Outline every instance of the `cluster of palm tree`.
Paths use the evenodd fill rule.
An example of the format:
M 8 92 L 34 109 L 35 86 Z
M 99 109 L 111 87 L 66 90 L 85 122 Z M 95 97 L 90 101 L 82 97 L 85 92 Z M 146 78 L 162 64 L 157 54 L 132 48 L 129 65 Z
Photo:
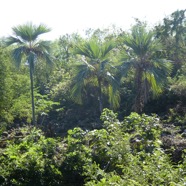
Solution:
M 103 95 L 108 97 L 108 101 L 111 108 L 115 108 L 119 107 L 120 95 L 120 82 L 123 77 L 130 73 L 134 74 L 134 78 L 136 95 L 133 108 L 137 112 L 142 112 L 145 103 L 147 102 L 151 95 L 155 96 L 161 93 L 165 81 L 168 75 L 171 73 L 172 67 L 171 63 L 160 55 L 163 49 L 159 40 L 154 37 L 154 33 L 151 31 L 147 31 L 144 25 L 137 25 L 132 28 L 131 33 L 125 34 L 123 36 L 123 43 L 124 49 L 119 66 L 113 65 L 114 64 L 111 60 L 110 55 L 114 49 L 117 50 L 117 43 L 112 40 L 107 41 L 107 40 L 102 41 L 95 38 L 90 38 L 80 44 L 78 43 L 75 48 L 75 54 L 80 55 L 80 63 L 75 67 L 75 73 L 72 86 L 72 99 L 80 104 L 82 101 L 83 94 L 86 90 L 87 84 L 95 87 L 93 94 L 97 97 L 100 113 L 104 107 Z M 39 59 L 44 59 L 49 64 L 53 64 L 50 55 L 50 42 L 39 40 L 39 36 L 50 31 L 48 27 L 42 24 L 38 26 L 28 23 L 29 24 L 20 25 L 13 28 L 13 36 L 11 36 L 6 40 L 7 45 L 15 45 L 12 51 L 12 56 L 18 68 L 20 66 L 21 62 L 28 63 L 30 71 L 31 95 L 32 105 L 32 123 L 35 124 L 34 91 L 33 76 L 35 63 L 37 63 Z
M 164 50 L 159 40 L 154 37 L 154 32 L 146 30 L 144 25 L 140 24 L 133 27 L 130 34 L 125 34 L 121 37 L 123 37 L 123 43 L 125 51 L 122 52 L 122 56 L 120 60 L 121 65 L 117 66 L 117 73 L 116 73 L 116 68 L 110 60 L 109 55 L 115 47 L 116 49 L 117 46 L 112 40 L 108 41 L 101 42 L 94 38 L 93 38 L 79 46 L 77 46 L 76 53 L 82 56 L 82 64 L 77 67 L 76 75 L 74 79 L 74 85 L 72 91 L 72 95 L 77 101 L 81 101 L 82 97 L 83 89 L 88 82 L 98 87 L 98 96 L 99 106 L 100 112 L 102 112 L 103 106 L 103 99 L 102 92 L 107 93 L 111 108 L 118 108 L 120 99 L 119 90 L 119 85 L 122 77 L 126 76 L 129 73 L 134 73 L 134 79 L 135 85 L 136 95 L 133 106 L 133 111 L 140 113 L 142 112 L 145 104 L 149 99 L 151 94 L 155 96 L 159 95 L 162 91 L 163 86 L 167 78 L 170 74 L 172 69 L 172 65 L 170 61 L 162 58 L 161 53 Z M 104 91 L 106 87 L 107 91 Z

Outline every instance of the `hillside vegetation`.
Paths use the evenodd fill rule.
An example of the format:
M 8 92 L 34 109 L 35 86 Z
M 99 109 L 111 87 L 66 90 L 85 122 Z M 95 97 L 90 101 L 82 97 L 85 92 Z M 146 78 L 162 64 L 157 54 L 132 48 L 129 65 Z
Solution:
M 84 37 L 76 33 L 63 35 L 55 41 L 40 40 L 41 35 L 51 31 L 47 25 L 36 25 L 29 23 L 13 27 L 13 35 L 7 38 L 1 38 L 0 45 L 0 186 L 27 186 L 32 185 L 55 186 L 59 185 L 70 186 L 106 186 L 110 185 L 119 186 L 160 185 L 175 186 L 186 185 L 186 158 L 185 154 L 186 144 L 186 25 L 185 10 L 178 10 L 163 19 L 161 23 L 150 29 L 146 23 L 136 19 L 136 24 L 126 31 L 115 27 L 103 30 L 87 30 Z

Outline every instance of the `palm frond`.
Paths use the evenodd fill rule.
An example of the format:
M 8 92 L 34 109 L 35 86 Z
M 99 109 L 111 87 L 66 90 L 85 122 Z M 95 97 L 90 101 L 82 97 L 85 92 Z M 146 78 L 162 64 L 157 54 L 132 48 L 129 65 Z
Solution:
M 106 76 L 106 79 L 108 83 L 109 84 L 108 89 L 109 102 L 112 108 L 115 109 L 119 107 L 120 99 L 119 89 L 120 87 L 119 81 L 114 76 L 108 72 L 107 72 L 105 76 Z
M 13 44 L 23 44 L 23 42 L 18 38 L 11 36 L 7 38 L 6 37 L 5 44 L 7 46 L 9 46 Z
M 49 64 L 52 68 L 53 63 L 54 65 L 52 58 L 51 60 L 51 56 L 47 53 L 44 52 L 42 58 L 45 59 L 46 62 L 48 66 Z
M 75 53 L 76 54 L 83 55 L 91 59 L 96 59 L 100 58 L 100 51 L 99 46 L 95 39 L 93 41 L 93 39 L 84 43 L 83 44 L 83 45 L 76 46 Z
M 89 50 L 83 46 L 76 46 L 74 52 L 74 54 L 77 54 L 85 56 L 89 58 L 92 58 L 92 56 Z
M 158 81 L 157 80 L 154 75 L 154 74 L 149 71 L 147 71 L 143 73 L 143 78 L 142 76 L 143 83 L 146 79 L 147 81 L 150 85 L 148 89 L 146 90 L 149 92 L 150 87 L 154 96 L 155 96 L 159 95 L 162 91 L 162 84 Z
M 22 47 L 19 47 L 13 50 L 12 53 L 12 57 L 15 62 L 16 67 L 18 67 L 19 69 L 23 55 L 26 53 L 26 48 L 24 46 L 20 46 Z
M 34 44 L 33 48 L 36 50 L 40 51 L 44 51 L 48 53 L 52 52 L 51 51 L 51 47 L 49 46 L 51 46 L 51 42 L 49 41 L 38 41 L 38 42 Z
M 151 61 L 151 66 L 146 70 L 153 74 L 157 82 L 157 84 L 164 86 L 162 85 L 167 81 L 167 77 L 170 76 L 170 75 L 172 71 L 172 65 L 170 61 L 163 59 L 159 59 Z
M 111 50 L 113 50 L 116 46 L 116 44 L 112 42 L 105 42 L 102 47 L 101 49 L 102 57 L 103 58 L 105 58 Z
M 94 70 L 95 70 L 95 67 L 87 62 L 84 58 L 83 56 L 82 58 L 81 58 L 84 63 L 87 67 L 88 68 Z
M 151 62 L 155 68 L 156 67 L 158 69 L 160 69 L 163 73 L 164 74 L 167 76 L 169 76 L 171 73 L 173 69 L 173 66 L 172 61 L 165 59 L 155 59 L 151 61 Z
M 130 69 L 134 68 L 135 67 L 137 62 L 133 59 L 125 61 L 122 63 L 122 64 L 116 67 L 118 70 L 117 75 L 118 79 L 122 80 L 121 79 L 121 78 L 126 76 L 130 71 Z
M 80 84 L 74 84 L 72 88 L 71 89 L 71 96 L 72 100 L 73 100 L 78 104 L 82 104 L 82 90 L 84 86 L 83 82 L 78 83 Z
M 32 52 L 38 57 L 36 58 L 44 59 L 48 65 L 51 65 L 49 66 L 53 65 L 53 62 L 50 55 L 50 42 L 48 41 L 38 41 L 32 48 L 28 48 L 29 53 L 30 52 Z
M 50 53 L 50 46 L 49 46 L 47 41 L 45 44 L 44 40 L 43 42 L 41 42 L 38 44 L 33 48 L 30 50 L 36 54 L 37 58 L 44 59 L 48 65 L 52 66 L 53 64 L 53 62 L 49 53 Z M 46 44 L 48 45 L 45 45 Z
M 33 41 L 37 39 L 39 35 L 46 33 L 50 31 L 50 29 L 46 27 L 47 26 L 41 24 L 38 26 L 35 25 L 31 23 L 25 23 L 27 24 L 19 25 L 17 26 L 12 28 L 13 32 L 13 34 L 25 41 L 28 42 Z
M 90 76 L 91 78 L 92 73 L 92 69 L 88 66 L 85 64 L 81 64 L 83 65 L 79 65 L 75 67 L 75 71 L 74 71 L 75 73 L 74 82 L 78 83 L 79 82 L 84 81 L 84 80 L 89 78 Z
M 18 25 L 17 27 L 13 27 L 12 30 L 13 30 L 13 34 L 25 41 L 27 41 L 25 42 L 31 41 L 32 37 L 31 39 L 32 31 L 32 30 L 29 25 Z
M 109 94 L 108 92 L 109 96 L 109 102 L 112 109 L 115 109 L 119 107 L 120 103 L 120 92 L 112 87 L 113 86 L 109 85 L 108 90 Z
M 91 75 L 91 69 L 85 64 L 81 65 L 76 66 L 76 69 L 75 74 L 76 74 L 73 79 L 72 89 L 71 94 L 72 99 L 77 103 L 82 103 L 82 90 L 86 83 L 86 80 L 90 78 L 91 77 L 90 73 Z
M 134 53 L 140 56 L 145 55 L 151 46 L 152 42 L 153 34 L 152 32 L 146 32 L 144 28 L 142 27 L 135 27 L 132 29 L 132 33 L 130 36 L 129 34 L 124 37 L 124 44 L 128 46 L 129 48 L 133 49 Z
M 100 57 L 100 44 L 94 39 L 90 40 L 90 41 L 86 43 L 85 47 L 91 52 L 91 56 L 93 56 L 91 58 L 95 59 L 99 59 Z
M 51 31 L 51 28 L 50 28 L 43 24 L 38 25 L 40 26 L 34 26 L 35 28 L 35 30 L 32 36 L 32 39 L 35 40 L 39 37 L 37 36 L 41 36 L 39 35 L 47 33 Z

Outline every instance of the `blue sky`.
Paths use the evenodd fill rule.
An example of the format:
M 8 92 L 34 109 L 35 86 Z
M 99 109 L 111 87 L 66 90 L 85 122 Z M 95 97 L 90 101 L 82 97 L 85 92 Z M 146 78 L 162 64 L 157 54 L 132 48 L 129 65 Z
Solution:
M 67 33 L 78 32 L 82 33 L 85 29 L 92 28 L 94 29 L 99 28 L 106 28 L 114 24 L 116 27 L 120 27 L 127 30 L 134 22 L 134 18 L 138 18 L 143 21 L 146 21 L 152 26 L 161 21 L 164 17 L 169 15 L 173 12 L 177 10 L 186 9 L 186 0 L 52 0 L 1 0 L 0 23 L 1 26 L 0 31 L 0 37 L 7 36 L 11 34 L 11 27 L 31 21 L 35 24 L 43 23 L 47 25 L 53 29 L 46 37 L 49 39 L 55 39 L 62 35 Z

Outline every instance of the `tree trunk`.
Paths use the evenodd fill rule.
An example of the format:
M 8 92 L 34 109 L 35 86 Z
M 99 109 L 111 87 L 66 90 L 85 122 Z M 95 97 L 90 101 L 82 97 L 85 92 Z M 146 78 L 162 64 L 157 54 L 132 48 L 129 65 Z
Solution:
M 143 97 L 142 82 L 142 76 L 143 70 L 140 68 L 139 68 L 136 73 L 136 80 L 135 82 L 136 86 L 136 90 L 137 96 L 136 94 L 135 102 L 133 108 L 135 112 L 140 113 L 143 111 L 144 103 Z
M 35 125 L 36 125 L 35 120 L 35 108 L 34 97 L 34 93 L 33 78 L 33 70 L 30 64 L 30 75 L 31 89 L 31 95 L 32 109 L 32 124 Z
M 101 85 L 101 81 L 98 77 L 98 90 L 99 88 L 98 92 L 99 96 L 98 94 L 99 108 L 101 114 L 103 110 L 103 103 L 102 92 Z

